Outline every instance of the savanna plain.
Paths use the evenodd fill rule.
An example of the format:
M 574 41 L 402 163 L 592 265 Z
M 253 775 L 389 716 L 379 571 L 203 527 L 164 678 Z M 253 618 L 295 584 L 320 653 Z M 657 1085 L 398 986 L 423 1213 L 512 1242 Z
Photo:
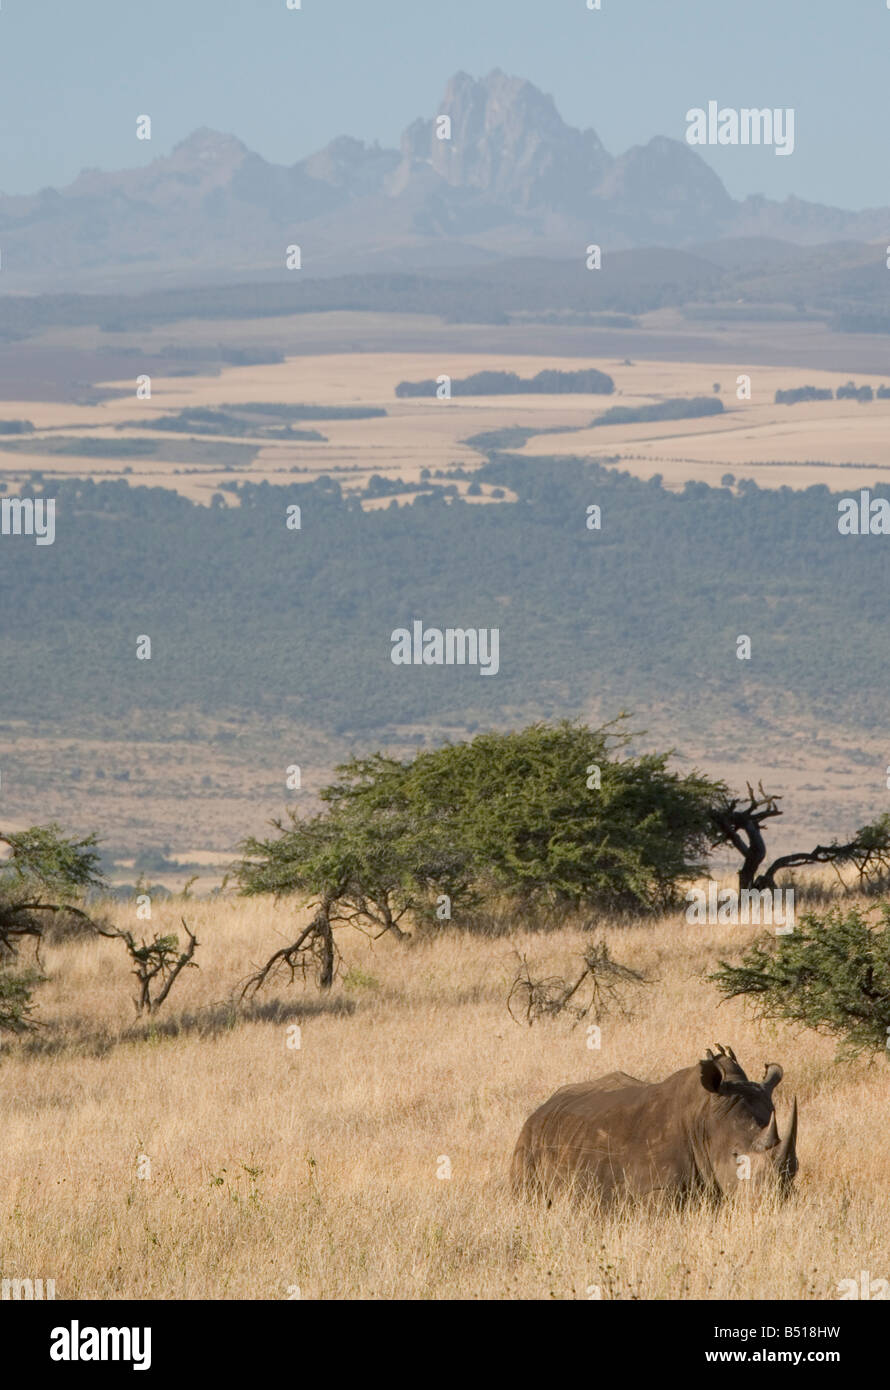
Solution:
M 838 1061 L 833 1040 L 754 1019 L 740 1000 L 721 1003 L 706 974 L 738 954 L 762 928 L 688 924 L 681 911 L 654 922 L 605 925 L 600 931 L 615 959 L 645 973 L 650 982 L 624 994 L 625 1008 L 601 1018 L 598 1050 L 584 1020 L 513 1021 L 506 1001 L 522 955 L 536 976 L 574 976 L 591 934 L 582 920 L 542 933 L 515 919 L 488 936 L 446 927 L 400 942 L 340 929 L 341 968 L 333 989 L 323 998 L 312 984 L 279 980 L 246 1005 L 238 1003 L 239 983 L 273 951 L 293 940 L 308 911 L 266 898 L 169 899 L 153 908 L 152 930 L 176 932 L 183 916 L 198 937 L 200 969 L 186 969 L 164 1007 L 151 1021 L 135 1021 L 128 962 L 119 942 L 92 937 L 45 944 L 38 1031 L 4 1043 L 0 1057 L 4 1184 L 0 1188 L 0 1267 L 5 1277 L 55 1279 L 56 1298 L 225 1299 L 837 1299 L 839 1282 L 890 1271 L 890 1238 L 887 1062 Z M 765 1060 L 785 1067 L 776 1110 L 783 1134 L 794 1094 L 800 1104 L 799 1175 L 788 1202 L 739 1196 L 721 1205 L 656 1211 L 634 1204 L 607 1211 L 558 1199 L 549 1209 L 515 1198 L 509 1187 L 509 1159 L 523 1120 L 558 1086 L 619 1068 L 653 1081 L 694 1063 L 717 1041 L 731 1045 L 750 1076 L 759 1080 Z

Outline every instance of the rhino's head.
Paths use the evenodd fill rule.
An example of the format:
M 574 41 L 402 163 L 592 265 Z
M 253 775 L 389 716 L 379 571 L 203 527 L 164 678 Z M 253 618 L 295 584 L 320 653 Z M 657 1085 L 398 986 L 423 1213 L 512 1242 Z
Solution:
M 724 1195 L 732 1195 L 742 1187 L 749 1189 L 772 1187 L 784 1195 L 789 1189 L 798 1168 L 796 1152 L 797 1104 L 794 1099 L 789 1127 L 783 1140 L 779 1137 L 772 1092 L 782 1079 L 783 1069 L 776 1063 L 766 1063 L 763 1081 L 749 1081 L 731 1049 L 717 1045 L 717 1056 L 709 1048 L 699 1067 L 701 1085 L 709 1095 L 703 1114 L 703 1137 L 706 1154 L 706 1170 Z

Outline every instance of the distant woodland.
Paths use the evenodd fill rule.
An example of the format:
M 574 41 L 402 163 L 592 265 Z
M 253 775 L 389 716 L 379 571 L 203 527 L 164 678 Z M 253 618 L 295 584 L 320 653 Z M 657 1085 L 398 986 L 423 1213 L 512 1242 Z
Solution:
M 890 542 L 883 536 L 840 536 L 836 496 L 824 486 L 766 491 L 747 481 L 718 488 L 691 482 L 680 495 L 597 463 L 562 457 L 527 459 L 494 452 L 475 478 L 519 499 L 476 506 L 432 483 L 411 504 L 366 512 L 329 477 L 304 485 L 237 484 L 203 508 L 170 491 L 130 486 L 124 481 L 59 480 L 46 489 L 57 499 L 55 545 L 39 546 L 24 536 L 0 536 L 0 692 L 4 707 L 71 727 L 83 711 L 100 709 L 113 719 L 133 710 L 276 711 L 339 731 L 377 731 L 429 721 L 467 727 L 577 712 L 594 694 L 612 707 L 640 708 L 669 694 L 719 699 L 727 717 L 749 718 L 758 690 L 793 691 L 796 702 L 873 728 L 887 716 L 890 667 L 885 615 L 890 583 Z M 434 626 L 499 627 L 500 671 L 486 680 L 474 669 L 394 666 L 390 632 L 417 619 Z M 152 637 L 151 661 L 136 660 L 137 637 Z M 736 658 L 736 638 L 751 636 L 752 660 Z M 301 530 L 287 529 L 287 507 L 301 508 Z M 587 529 L 592 505 L 600 508 L 600 529 Z
M 544 369 L 531 378 L 522 378 L 517 373 L 505 371 L 484 371 L 450 381 L 450 392 L 456 396 L 482 396 L 512 394 L 611 394 L 614 390 L 614 381 L 609 375 L 593 368 L 576 370 Z M 438 381 L 430 379 L 418 381 L 402 381 L 395 387 L 396 397 L 422 397 L 437 396 Z

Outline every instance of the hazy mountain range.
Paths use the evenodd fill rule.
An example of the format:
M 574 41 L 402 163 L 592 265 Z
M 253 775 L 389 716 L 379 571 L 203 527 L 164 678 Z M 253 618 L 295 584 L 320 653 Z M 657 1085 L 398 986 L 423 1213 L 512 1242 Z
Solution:
M 552 99 L 529 82 L 495 71 L 479 80 L 460 72 L 451 79 L 435 114 L 409 124 L 396 151 L 344 135 L 291 167 L 270 164 L 231 135 L 203 128 L 145 167 L 113 172 L 86 169 L 65 189 L 46 188 L 30 196 L 0 196 L 0 240 L 7 289 L 78 289 L 107 283 L 138 289 L 149 283 L 243 280 L 252 274 L 285 276 L 285 247 L 300 244 L 304 275 L 468 266 L 519 256 L 577 258 L 592 241 L 611 251 L 649 245 L 682 247 L 729 238 L 774 238 L 800 244 L 886 239 L 890 230 L 890 209 L 848 212 L 791 198 L 779 203 L 758 196 L 734 201 L 712 168 L 684 142 L 659 136 L 615 158 L 592 130 L 578 130 L 564 123 Z M 438 139 L 435 122 L 440 114 L 451 118 L 451 139 Z

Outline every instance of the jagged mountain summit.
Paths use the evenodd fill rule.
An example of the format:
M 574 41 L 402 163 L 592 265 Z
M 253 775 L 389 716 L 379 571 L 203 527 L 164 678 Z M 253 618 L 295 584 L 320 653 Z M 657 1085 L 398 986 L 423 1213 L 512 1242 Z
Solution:
M 480 82 L 461 72 L 449 81 L 438 112 L 452 121 L 449 139 L 440 138 L 436 122 L 425 119 L 414 120 L 402 136 L 402 183 L 424 167 L 430 167 L 440 180 L 452 188 L 470 190 L 520 212 L 537 208 L 557 211 L 580 206 L 600 183 L 613 162 L 594 131 L 577 131 L 563 122 L 552 99 L 528 82 L 496 71 Z
M 299 243 L 306 275 L 464 266 L 519 256 L 577 258 L 591 241 L 614 251 L 642 246 L 686 247 L 707 241 L 753 236 L 806 244 L 841 240 L 868 241 L 885 236 L 890 214 L 882 209 L 853 214 L 791 198 L 780 204 L 758 196 L 735 202 L 711 167 L 687 143 L 660 136 L 615 158 L 592 129 L 578 130 L 563 121 L 552 98 L 527 81 L 496 70 L 480 80 L 460 71 L 449 81 L 437 110 L 407 126 L 397 151 L 342 135 L 316 153 L 289 166 L 270 164 L 233 136 L 202 128 L 144 167 L 112 172 L 86 169 L 68 187 L 24 196 L 0 196 L 0 232 L 7 288 L 81 289 L 116 283 L 136 290 L 148 284 L 240 279 L 284 273 L 286 246 Z

